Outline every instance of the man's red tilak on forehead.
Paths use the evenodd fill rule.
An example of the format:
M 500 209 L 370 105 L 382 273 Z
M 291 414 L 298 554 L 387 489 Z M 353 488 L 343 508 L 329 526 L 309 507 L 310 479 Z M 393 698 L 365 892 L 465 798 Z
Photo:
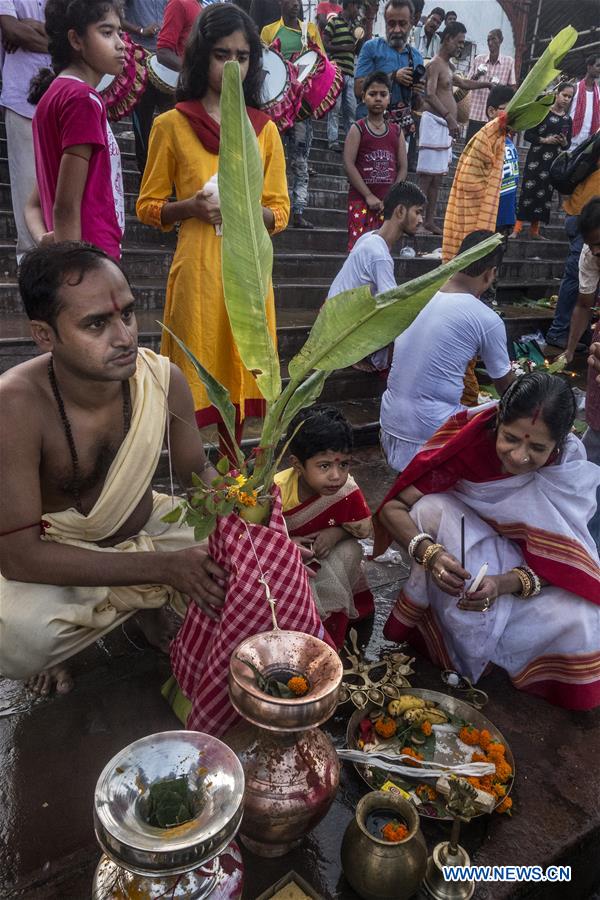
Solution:
M 110 296 L 110 298 L 113 310 L 116 312 L 120 312 L 121 308 L 112 293 Z

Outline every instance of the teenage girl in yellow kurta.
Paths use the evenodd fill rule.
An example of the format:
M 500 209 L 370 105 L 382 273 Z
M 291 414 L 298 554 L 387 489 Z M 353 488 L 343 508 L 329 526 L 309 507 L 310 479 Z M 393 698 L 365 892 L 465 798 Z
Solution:
M 262 415 L 265 407 L 254 379 L 242 363 L 233 340 L 223 294 L 221 271 L 221 240 L 214 228 L 222 221 L 218 204 L 201 190 L 218 169 L 218 151 L 220 131 L 220 97 L 224 62 L 233 59 L 240 64 L 248 113 L 255 130 L 264 167 L 263 216 L 266 227 L 273 234 L 287 227 L 289 208 L 283 148 L 276 125 L 258 109 L 262 61 L 261 45 L 255 24 L 238 6 L 218 3 L 206 8 L 195 22 L 185 52 L 175 109 L 160 115 L 154 122 L 150 138 L 148 158 L 137 203 L 137 215 L 142 222 L 169 231 L 179 222 L 178 244 L 168 278 L 164 323 L 183 340 L 200 361 L 228 389 L 241 421 L 249 415 Z M 170 336 L 164 332 L 160 350 L 185 372 L 194 396 L 198 426 L 220 422 L 193 367 Z M 268 323 L 275 338 L 274 294 L 271 285 L 266 301 Z M 177 200 L 171 202 L 174 187 Z

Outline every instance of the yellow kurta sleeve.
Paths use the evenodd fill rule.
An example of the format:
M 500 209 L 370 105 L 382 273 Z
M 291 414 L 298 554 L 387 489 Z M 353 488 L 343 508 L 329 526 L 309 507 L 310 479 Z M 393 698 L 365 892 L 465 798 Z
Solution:
M 174 223 L 170 225 L 163 225 L 161 219 L 161 212 L 163 207 L 172 195 L 177 163 L 173 150 L 170 129 L 166 128 L 161 116 L 155 119 L 151 132 L 149 142 L 148 157 L 141 184 L 138 199 L 136 205 L 136 214 L 142 223 L 158 228 L 166 232 L 174 229 Z
M 281 138 L 274 122 L 269 121 L 265 126 L 261 135 L 263 150 L 264 182 L 261 201 L 263 206 L 269 208 L 274 213 L 275 223 L 271 234 L 277 233 L 285 229 L 289 221 L 290 209 L 290 203 L 287 186 L 285 159 Z

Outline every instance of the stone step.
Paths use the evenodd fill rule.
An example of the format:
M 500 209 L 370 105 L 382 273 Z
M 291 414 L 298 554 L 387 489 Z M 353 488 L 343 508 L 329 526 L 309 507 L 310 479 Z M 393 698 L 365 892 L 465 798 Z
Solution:
M 347 189 L 340 190 L 314 189 L 312 185 L 315 179 L 311 178 L 309 183 L 308 202 L 306 216 L 316 225 L 327 227 L 332 221 L 341 218 L 345 223 L 347 215 Z M 4 182 L 0 174 L 0 209 L 10 210 L 12 206 L 10 187 L 7 172 Z M 551 220 L 549 226 L 543 226 L 545 232 L 550 228 L 556 228 L 560 233 L 560 238 L 564 238 L 564 214 L 556 208 L 551 211 Z M 135 216 L 138 195 L 136 186 L 135 190 L 127 190 L 124 195 L 125 211 L 128 216 Z M 436 213 L 436 219 L 441 226 L 445 214 L 447 198 L 441 197 L 438 202 Z M 139 183 L 139 176 L 135 173 L 131 173 L 129 177 Z M 126 241 L 128 236 L 126 232 Z
M 30 335 L 29 321 L 23 312 L 0 315 L 0 372 L 35 356 L 37 352 L 36 346 Z M 306 339 L 316 316 L 317 308 L 296 307 L 282 308 L 277 306 L 277 323 L 278 351 L 284 370 L 290 358 L 299 351 Z M 541 329 L 544 333 L 552 317 L 552 311 L 542 307 L 534 308 L 508 304 L 499 306 L 506 326 L 509 342 L 524 334 Z M 148 347 L 158 352 L 160 348 L 162 308 L 140 309 L 137 314 L 140 345 Z M 336 396 L 347 397 L 346 390 L 352 391 L 352 396 L 375 396 L 380 387 L 378 377 L 345 369 L 345 377 L 335 381 L 340 391 Z M 335 399 L 335 393 L 330 397 L 328 392 L 327 399 Z M 366 376 L 361 382 L 361 374 Z
M 300 309 L 318 310 L 326 297 L 331 284 L 330 279 L 306 279 L 282 278 L 274 281 L 274 287 L 277 310 Z M 559 279 L 542 277 L 536 281 L 526 278 L 510 281 L 503 278 L 498 289 L 498 303 L 511 303 L 523 298 L 531 300 L 547 297 L 558 292 Z M 142 275 L 132 278 L 132 286 L 138 310 L 163 309 L 165 300 L 166 282 L 164 278 L 146 278 Z M 4 334 L 4 317 L 23 312 L 15 276 L 0 280 L 0 335 Z
M 276 256 L 281 251 L 291 251 L 319 253 L 324 252 L 346 252 L 347 242 L 346 216 L 338 216 L 337 227 L 319 227 L 312 230 L 306 230 L 289 228 L 274 236 L 273 243 Z M 126 221 L 124 246 L 144 245 L 150 248 L 159 247 L 173 252 L 177 242 L 177 232 L 164 232 L 143 224 L 134 215 L 127 215 Z M 509 244 L 509 256 L 520 259 L 540 258 L 547 259 L 556 259 L 566 255 L 566 240 L 537 241 L 529 240 L 526 233 L 523 238 Z M 407 238 L 404 244 L 414 247 L 417 253 L 431 252 L 442 244 L 440 237 L 433 235 L 418 235 L 413 238 Z M 15 241 L 15 225 L 11 209 L 0 209 L 0 241 Z M 325 211 L 315 209 L 314 220 L 322 226 Z
M 324 279 L 331 282 L 342 266 L 346 257 L 345 253 L 320 252 L 278 251 L 275 255 L 273 269 L 273 279 L 275 283 L 283 279 L 299 279 L 309 283 Z M 159 246 L 128 245 L 123 249 L 123 266 L 134 282 L 138 276 L 166 279 L 172 260 L 172 248 Z M 503 259 L 501 281 L 519 281 L 561 278 L 564 267 L 563 260 L 523 259 L 512 256 L 512 243 L 508 255 Z M 398 283 L 406 282 L 438 266 L 440 260 L 420 257 L 409 259 L 395 258 L 395 272 Z M 14 277 L 16 273 L 16 260 L 13 243 L 0 243 L 0 272 Z M 516 245 L 515 254 L 520 249 Z
M 347 255 L 331 253 L 309 254 L 297 252 L 280 252 L 275 255 L 273 273 L 274 280 L 299 278 L 308 282 L 328 278 L 331 282 L 342 266 Z M 501 266 L 500 280 L 509 282 L 555 278 L 560 279 L 563 273 L 564 266 L 562 261 L 519 259 L 505 257 Z M 395 276 L 398 284 L 402 284 L 439 266 L 439 260 L 425 258 L 401 259 L 395 258 Z

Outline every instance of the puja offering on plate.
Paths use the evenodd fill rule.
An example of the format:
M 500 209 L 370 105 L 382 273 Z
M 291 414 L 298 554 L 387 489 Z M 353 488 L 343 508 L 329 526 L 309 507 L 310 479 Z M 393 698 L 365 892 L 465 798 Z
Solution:
M 416 806 L 421 815 L 437 818 L 449 818 L 447 799 L 456 780 L 460 779 L 472 789 L 475 815 L 496 811 L 511 814 L 512 800 L 509 796 L 514 777 L 514 759 L 506 741 L 493 725 L 477 710 L 460 700 L 437 692 L 410 688 L 391 701 L 382 709 L 371 703 L 366 709 L 354 712 L 348 727 L 348 750 L 339 751 L 340 758 L 354 762 L 360 775 L 371 787 L 409 798 Z

